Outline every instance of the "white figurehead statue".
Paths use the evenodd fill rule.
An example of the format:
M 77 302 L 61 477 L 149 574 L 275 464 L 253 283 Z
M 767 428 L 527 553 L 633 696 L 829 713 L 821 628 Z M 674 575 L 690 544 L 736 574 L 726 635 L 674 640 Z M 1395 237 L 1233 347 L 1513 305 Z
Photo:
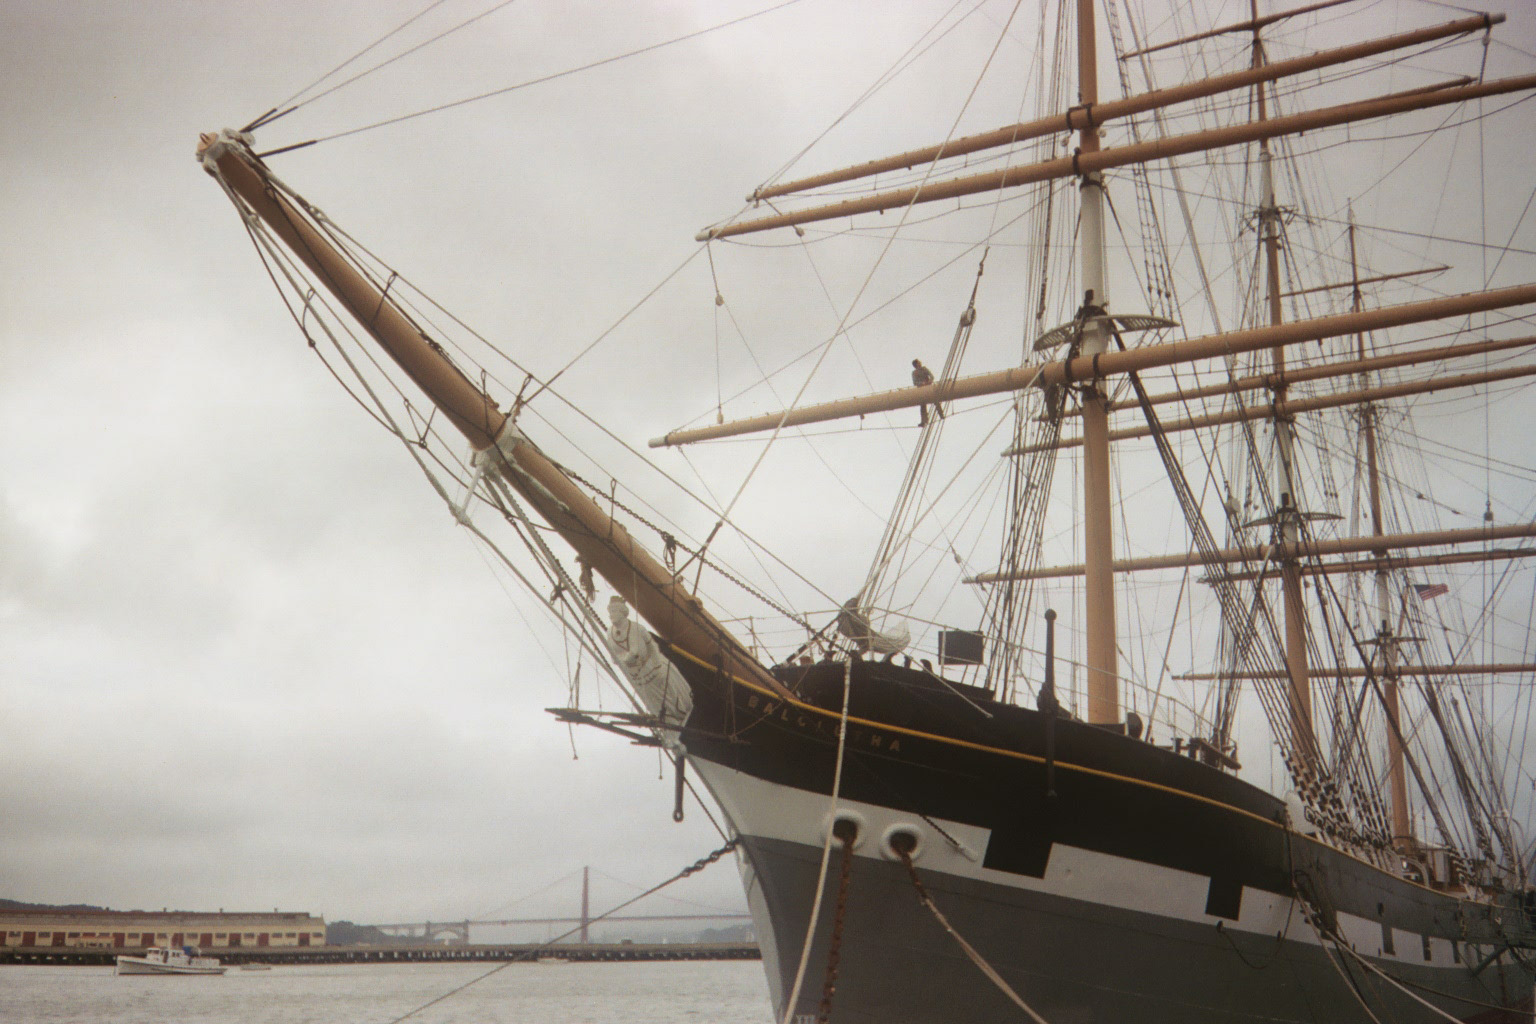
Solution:
M 673 664 L 661 654 L 653 638 L 643 625 L 630 619 L 628 605 L 623 597 L 614 596 L 609 599 L 608 611 L 611 625 L 608 634 L 612 651 L 646 709 L 666 721 L 681 725 L 692 710 L 692 696 L 686 682 Z
M 629 606 L 623 597 L 616 595 L 610 598 L 608 608 L 610 623 L 609 636 L 624 663 L 625 669 L 632 674 L 639 669 L 652 653 L 658 653 L 653 640 L 643 626 L 629 618 Z

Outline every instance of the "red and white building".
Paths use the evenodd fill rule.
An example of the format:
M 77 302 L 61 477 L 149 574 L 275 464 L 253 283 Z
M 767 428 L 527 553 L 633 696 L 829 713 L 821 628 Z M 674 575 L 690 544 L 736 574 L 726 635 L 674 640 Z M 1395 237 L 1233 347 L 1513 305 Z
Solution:
M 323 918 L 306 913 L 204 913 L 180 911 L 36 910 L 0 910 L 0 947 L 64 947 L 137 949 L 154 946 L 174 948 L 189 944 L 207 950 L 245 948 L 324 946 L 326 925 Z

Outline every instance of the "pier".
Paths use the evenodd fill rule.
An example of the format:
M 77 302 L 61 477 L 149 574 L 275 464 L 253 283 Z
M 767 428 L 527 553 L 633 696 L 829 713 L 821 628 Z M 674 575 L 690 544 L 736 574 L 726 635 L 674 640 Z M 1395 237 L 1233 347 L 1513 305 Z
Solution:
M 574 963 L 709 960 L 757 960 L 762 956 L 756 943 L 634 943 L 624 942 L 550 945 L 536 943 L 472 945 L 457 944 L 328 946 L 308 947 L 221 948 L 213 951 L 224 965 L 236 966 L 247 963 L 274 965 L 397 963 L 473 961 L 480 962 L 512 962 L 556 958 Z M 113 966 L 118 952 L 133 952 L 106 947 L 0 947 L 0 965 Z

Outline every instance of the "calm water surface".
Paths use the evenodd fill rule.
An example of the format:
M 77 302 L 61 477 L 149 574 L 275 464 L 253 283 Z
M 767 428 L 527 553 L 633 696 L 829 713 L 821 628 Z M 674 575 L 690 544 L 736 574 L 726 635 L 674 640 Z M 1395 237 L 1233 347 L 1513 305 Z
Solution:
M 279 967 L 261 973 L 233 969 L 221 977 L 114 976 L 110 967 L 0 967 L 0 1023 L 26 1024 L 388 1024 L 437 998 L 447 997 L 408 1018 L 416 1024 L 772 1024 L 762 963 L 740 962 L 513 964 L 488 975 L 498 965 L 466 964 L 326 965 Z M 488 974 L 464 990 L 448 996 L 456 987 Z

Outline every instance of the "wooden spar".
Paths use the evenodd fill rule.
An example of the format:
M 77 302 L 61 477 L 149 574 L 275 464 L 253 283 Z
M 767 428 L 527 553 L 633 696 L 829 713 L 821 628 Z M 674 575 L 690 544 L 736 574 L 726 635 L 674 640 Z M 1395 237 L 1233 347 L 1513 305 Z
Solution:
M 1084 445 L 1083 472 L 1084 657 L 1087 722 L 1114 725 L 1121 721 L 1113 563 L 1113 501 L 1108 434 L 1107 391 L 1098 372 L 1080 388 Z M 1105 260 L 1105 193 L 1102 171 L 1084 170 L 1079 179 L 1079 277 L 1085 308 L 1110 309 Z M 1091 111 L 1098 101 L 1094 0 L 1077 0 L 1079 103 Z M 1109 348 L 1110 335 L 1104 320 L 1093 318 L 1083 325 L 1079 351 L 1095 360 Z M 1078 132 L 1078 154 L 1091 158 L 1100 151 L 1098 127 L 1088 118 Z
M 1175 569 L 1213 564 L 1258 563 L 1292 555 L 1309 558 L 1326 555 L 1399 550 L 1447 545 L 1478 544 L 1502 540 L 1536 537 L 1536 522 L 1511 525 L 1366 537 L 1304 540 L 1293 549 L 1280 545 L 1257 545 L 1219 549 L 1208 559 L 1197 552 L 1116 560 L 1114 567 L 1117 572 Z M 972 584 L 986 584 L 1004 581 L 1071 577 L 1082 574 L 1082 565 L 1066 565 L 1008 572 L 982 573 L 963 581 Z
M 1470 386 L 1497 381 L 1536 375 L 1536 364 L 1508 367 L 1497 370 L 1381 386 L 1301 399 L 1281 399 L 1184 419 L 1161 421 L 1158 429 L 1165 434 L 1275 416 L 1292 417 L 1300 413 Z M 1082 443 L 1080 439 L 1064 439 L 1051 445 L 1033 444 L 1008 449 L 1004 455 L 1015 456 L 1051 449 L 1070 449 Z M 1150 436 L 1151 430 L 1147 425 L 1109 431 L 1109 441 L 1121 441 Z
M 758 188 L 748 201 L 764 200 L 898 170 L 902 170 L 989 149 L 1016 144 L 1065 131 L 1077 131 L 1089 122 L 1097 124 L 1233 90 L 1435 40 L 1474 31 L 1505 21 L 1504 14 L 1467 18 L 1431 27 L 1270 63 L 1260 68 L 1244 70 L 1094 105 L 1091 109 L 1081 106 L 1050 116 L 1005 127 L 780 184 Z
M 1303 759 L 1314 760 L 1319 756 L 1313 722 L 1305 606 L 1302 593 L 1300 565 L 1293 556 L 1279 559 L 1282 582 L 1286 665 L 1289 682 L 1288 704 L 1296 751 Z M 1285 374 L 1285 345 L 1272 347 L 1273 378 L 1270 407 L 1276 457 L 1274 461 L 1275 491 L 1279 498 L 1274 509 L 1282 541 L 1289 547 L 1299 540 L 1303 499 L 1296 489 L 1294 474 L 1294 420 L 1284 412 L 1289 386 Z M 1270 324 L 1279 327 L 1284 319 L 1280 293 L 1279 238 L 1280 213 L 1275 192 L 1270 141 L 1267 137 L 1259 139 L 1261 204 L 1257 212 L 1261 227 Z M 1252 66 L 1261 68 L 1266 63 L 1256 0 L 1250 0 L 1252 39 Z M 1261 84 L 1254 86 L 1258 124 L 1268 122 L 1266 88 Z
M 1285 378 L 1288 384 L 1373 372 L 1384 369 L 1471 356 L 1491 352 L 1536 345 L 1536 336 L 1524 336 L 1519 338 L 1460 344 L 1432 349 L 1420 349 L 1367 358 L 1298 368 L 1287 368 Z M 1198 400 L 1214 396 L 1273 387 L 1271 374 L 1256 374 L 1220 383 L 1178 392 L 1166 392 L 1148 396 L 1152 405 Z M 1128 399 L 1109 403 L 1110 411 L 1141 408 L 1138 401 Z M 1074 409 L 1062 411 L 1063 418 L 1073 418 L 1079 413 Z
M 1280 295 L 1283 298 L 1347 288 L 1357 288 L 1362 285 L 1377 283 L 1442 272 L 1451 269 L 1446 265 L 1438 266 L 1361 278 L 1358 282 L 1341 282 L 1284 292 Z
M 1376 571 L 1383 565 L 1389 570 L 1471 563 L 1482 563 L 1536 557 L 1536 547 L 1498 548 L 1489 550 L 1406 557 L 1383 554 L 1368 560 L 1309 564 L 1306 568 L 1307 574 L 1351 574 Z M 1250 581 L 1259 577 L 1260 570 L 1223 572 L 1219 576 L 1219 581 Z M 1201 577 L 1200 583 L 1218 582 L 1218 576 Z M 1266 578 L 1278 575 L 1278 570 L 1270 569 L 1262 572 Z
M 1536 74 L 1423 92 L 1416 90 L 1275 118 L 1143 142 L 883 192 L 856 199 L 705 229 L 696 235 L 697 242 L 936 201 L 1149 162 L 1415 110 L 1536 88 Z
M 1450 676 L 1521 674 L 1536 672 L 1536 664 L 1522 663 L 1489 663 L 1483 664 L 1448 665 L 1410 665 L 1397 667 L 1396 671 L 1399 675 L 1439 677 Z M 1184 681 L 1238 680 L 1249 681 L 1284 678 L 1282 672 L 1263 672 L 1227 674 L 1211 673 L 1194 673 L 1174 675 L 1174 679 Z M 1362 667 L 1339 667 L 1327 670 L 1325 674 L 1331 677 L 1362 678 L 1368 676 L 1368 670 Z M 1370 674 L 1380 674 L 1373 670 Z
M 507 415 L 447 360 L 433 342 L 312 225 L 312 220 L 270 186 L 264 167 L 244 143 L 222 136 L 204 135 L 198 153 L 206 165 L 283 241 L 479 452 L 494 452 L 494 464 L 509 485 L 579 553 L 665 640 L 703 661 L 788 697 L 788 692 L 701 606 L 698 600 L 577 485 L 509 424 Z
M 1033 387 L 1047 388 L 1102 376 L 1162 367 L 1351 334 L 1361 330 L 1378 330 L 1536 302 L 1536 283 L 1512 287 L 1292 322 L 1276 327 L 1266 326 L 1119 351 L 1108 351 L 1099 356 L 1017 367 L 920 387 L 912 387 L 796 408 L 704 427 L 676 430 L 649 442 L 650 447 L 664 447 L 810 424 L 935 403 L 1023 390 Z
M 1398 641 L 1392 626 L 1392 608 L 1390 590 L 1391 571 L 1386 551 L 1376 550 L 1374 554 L 1374 572 L 1377 594 L 1378 623 L 1376 641 L 1377 673 L 1382 676 L 1382 699 L 1388 723 L 1388 787 L 1392 818 L 1394 844 L 1405 854 L 1413 853 L 1414 845 L 1406 775 L 1406 750 L 1404 745 L 1397 665 Z M 1385 532 L 1376 432 L 1378 410 L 1374 401 L 1366 401 L 1360 411 L 1361 434 L 1366 456 L 1367 480 L 1372 536 L 1379 537 Z M 1354 311 L 1363 307 L 1363 300 L 1356 250 L 1356 231 L 1351 210 L 1348 235 L 1353 283 L 1351 301 Z M 1366 360 L 1366 334 L 1360 331 L 1357 335 L 1357 352 L 1361 363 Z M 1361 373 L 1361 383 L 1365 385 L 1367 374 Z
M 1127 53 L 1120 57 L 1121 61 L 1206 39 L 1239 32 L 1257 31 L 1269 25 L 1288 18 L 1348 3 L 1354 0 L 1322 0 L 1306 6 L 1278 12 L 1261 18 L 1256 16 L 1247 21 L 1220 27 Z

